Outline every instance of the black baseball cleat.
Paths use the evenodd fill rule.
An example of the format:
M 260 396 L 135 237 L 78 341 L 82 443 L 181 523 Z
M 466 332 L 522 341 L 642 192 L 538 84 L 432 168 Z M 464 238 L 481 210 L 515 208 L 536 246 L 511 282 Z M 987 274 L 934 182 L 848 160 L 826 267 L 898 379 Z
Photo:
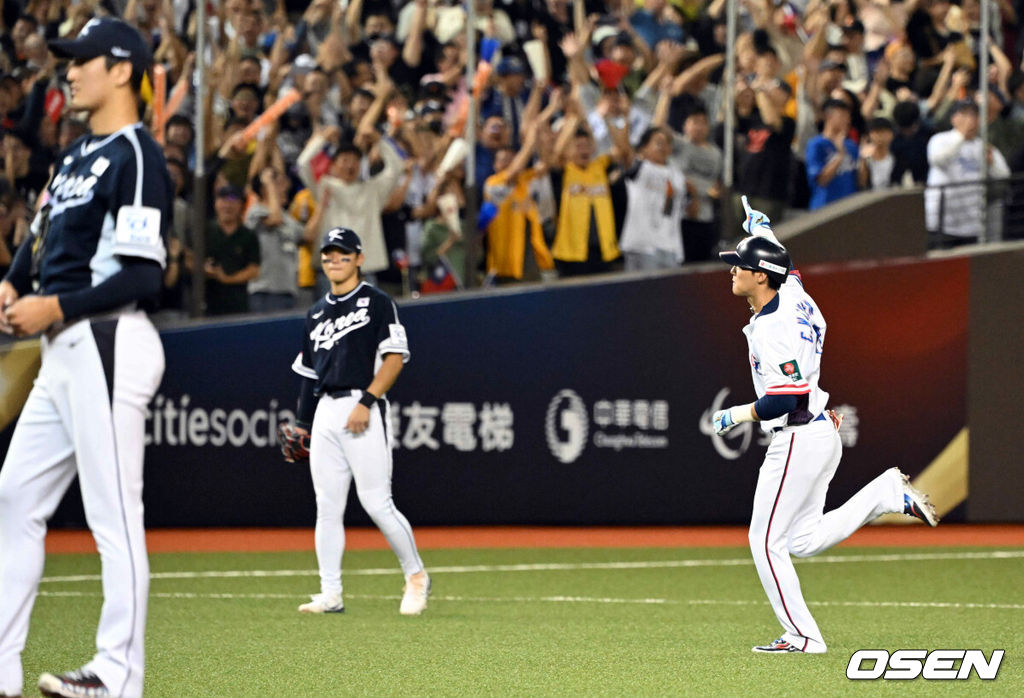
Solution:
M 38 683 L 38 687 L 43 696 L 54 698 L 109 698 L 110 694 L 106 686 L 95 674 L 78 669 L 61 675 L 45 673 L 40 676 Z
M 909 479 L 906 475 L 901 473 L 903 479 L 904 499 L 904 514 L 920 519 L 933 528 L 938 525 L 939 518 L 934 507 L 926 494 L 918 490 L 910 484 Z

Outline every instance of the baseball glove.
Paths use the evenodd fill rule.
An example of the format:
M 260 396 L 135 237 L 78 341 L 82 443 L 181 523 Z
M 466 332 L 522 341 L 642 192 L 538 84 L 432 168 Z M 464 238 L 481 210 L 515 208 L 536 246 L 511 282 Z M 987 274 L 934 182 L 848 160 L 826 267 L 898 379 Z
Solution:
M 310 436 L 309 432 L 290 423 L 282 423 L 278 425 L 277 436 L 285 461 L 291 463 L 309 460 L 309 455 Z

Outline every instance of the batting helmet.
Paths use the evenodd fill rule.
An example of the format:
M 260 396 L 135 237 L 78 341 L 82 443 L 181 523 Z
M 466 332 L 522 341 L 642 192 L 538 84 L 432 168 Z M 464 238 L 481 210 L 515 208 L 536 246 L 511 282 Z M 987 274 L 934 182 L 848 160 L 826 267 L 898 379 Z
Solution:
M 791 261 L 787 251 L 782 246 L 778 245 L 763 237 L 746 237 L 739 243 L 734 251 L 719 252 L 720 258 L 728 264 L 744 269 L 765 273 L 768 277 L 779 285 L 783 284 L 791 267 Z

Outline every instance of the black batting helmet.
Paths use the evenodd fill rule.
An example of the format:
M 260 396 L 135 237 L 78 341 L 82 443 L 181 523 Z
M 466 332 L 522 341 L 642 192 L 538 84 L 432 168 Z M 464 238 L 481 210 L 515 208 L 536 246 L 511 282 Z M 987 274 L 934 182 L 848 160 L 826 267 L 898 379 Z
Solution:
M 764 273 L 779 286 L 784 283 L 791 266 L 791 261 L 787 251 L 782 246 L 778 245 L 763 237 L 755 236 L 745 238 L 739 243 L 734 251 L 719 252 L 720 258 L 728 264 L 744 269 Z

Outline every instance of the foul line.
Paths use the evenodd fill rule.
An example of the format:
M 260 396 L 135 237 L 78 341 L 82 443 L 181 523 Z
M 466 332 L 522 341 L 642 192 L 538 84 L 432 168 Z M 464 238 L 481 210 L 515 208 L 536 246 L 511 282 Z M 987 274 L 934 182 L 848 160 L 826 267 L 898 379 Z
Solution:
M 752 565 L 752 560 L 746 557 L 727 559 L 689 559 L 683 560 L 576 563 L 535 563 L 521 564 L 429 567 L 432 574 L 598 570 L 623 570 L 743 566 Z M 996 560 L 1024 558 L 1024 550 L 970 552 L 849 555 L 833 555 L 793 560 L 797 564 L 814 564 L 972 560 Z M 300 570 L 224 570 L 157 572 L 150 574 L 151 580 L 178 579 L 287 577 L 317 576 L 318 572 L 314 569 Z M 397 568 L 345 569 L 346 576 L 387 576 L 400 574 Z M 84 582 L 102 580 L 99 574 L 43 577 L 42 583 Z
M 709 606 L 715 605 L 736 606 L 768 606 L 768 601 L 699 599 L 680 600 L 661 598 L 628 598 L 560 596 L 524 597 L 490 597 L 433 595 L 431 600 L 438 601 L 469 603 L 581 603 L 604 604 Z M 808 606 L 825 607 L 864 607 L 974 609 L 1024 610 L 1024 604 L 968 603 L 951 602 L 845 601 L 809 601 Z M 200 593 L 178 592 L 152 592 L 149 597 L 168 599 L 282 600 L 302 598 L 294 594 L 268 593 Z M 50 597 L 102 597 L 102 592 L 52 591 L 42 591 L 38 595 Z M 401 595 L 355 595 L 347 594 L 345 598 L 350 600 L 395 601 L 400 599 Z

